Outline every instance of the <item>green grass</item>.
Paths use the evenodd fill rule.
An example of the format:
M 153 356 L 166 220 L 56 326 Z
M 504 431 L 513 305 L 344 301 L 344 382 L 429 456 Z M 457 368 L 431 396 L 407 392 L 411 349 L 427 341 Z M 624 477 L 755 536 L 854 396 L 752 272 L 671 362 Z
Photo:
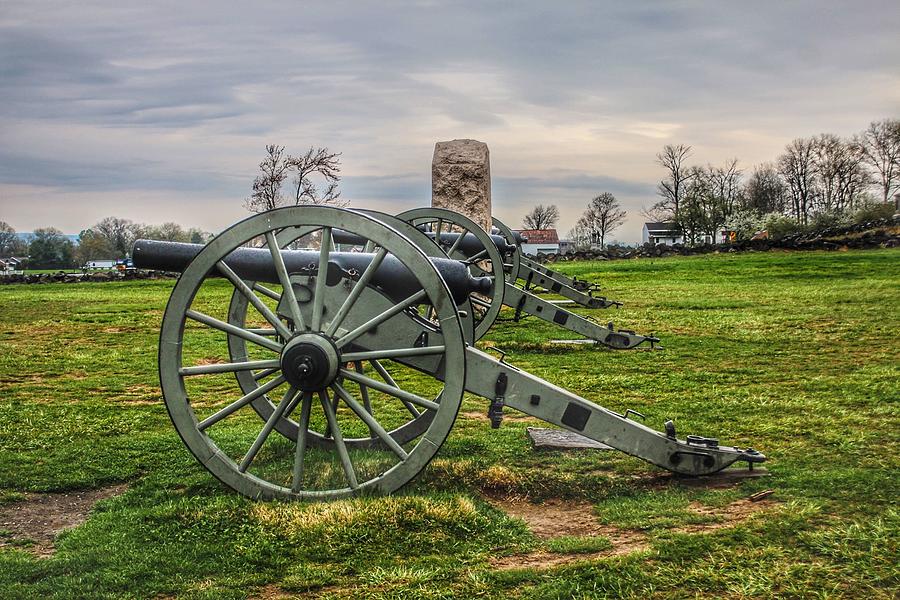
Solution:
M 176 436 L 161 401 L 156 372 L 157 330 L 172 281 L 0 286 L 0 506 L 22 499 L 24 493 L 90 489 L 127 481 L 128 492 L 98 505 L 87 523 L 60 536 L 54 557 L 39 560 L 22 545 L 0 549 L 0 598 L 243 598 L 275 591 L 312 597 L 430 598 L 775 597 L 895 597 L 900 584 L 897 499 L 900 495 L 900 392 L 896 337 L 900 329 L 900 250 L 833 253 L 775 253 L 559 264 L 559 270 L 601 283 L 609 297 L 626 302 L 624 309 L 593 313 L 615 325 L 661 336 L 665 350 L 620 352 L 584 347 L 561 348 L 546 341 L 571 336 L 537 319 L 499 323 L 485 342 L 506 349 L 508 361 L 618 412 L 630 407 L 647 415 L 649 425 L 660 428 L 666 418 L 674 418 L 681 433 L 717 436 L 726 444 L 752 445 L 768 455 L 771 477 L 747 480 L 727 490 L 686 486 L 641 461 L 616 453 L 534 453 L 523 432 L 533 419 L 508 419 L 498 431 L 473 414 L 486 411 L 486 401 L 468 396 L 450 438 L 424 474 L 396 496 L 316 504 L 253 503 L 229 492 L 197 464 Z M 599 524 L 645 535 L 649 550 L 548 569 L 494 570 L 491 558 L 539 550 L 578 555 L 604 551 L 611 542 L 606 538 L 565 537 L 545 542 L 483 500 L 485 494 L 574 499 L 593 502 Z M 690 509 L 698 504 L 717 509 L 768 487 L 777 501 L 761 515 L 723 527 L 720 518 Z M 718 527 L 706 534 L 685 531 L 709 524 Z

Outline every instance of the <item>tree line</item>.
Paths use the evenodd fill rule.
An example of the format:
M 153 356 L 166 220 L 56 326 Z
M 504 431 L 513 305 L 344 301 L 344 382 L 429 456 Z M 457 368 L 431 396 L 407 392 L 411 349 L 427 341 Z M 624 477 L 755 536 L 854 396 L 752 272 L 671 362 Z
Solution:
M 167 222 L 160 225 L 148 225 L 117 217 L 106 217 L 90 228 L 81 231 L 76 245 L 58 229 L 51 227 L 34 230 L 30 241 L 24 241 L 8 223 L 0 221 L 0 257 L 27 257 L 29 269 L 81 267 L 90 261 L 120 259 L 128 255 L 135 240 L 145 238 L 179 242 L 206 243 L 212 234 L 196 228 L 186 229 L 174 222 Z
M 612 193 L 604 192 L 591 200 L 574 227 L 568 233 L 569 241 L 577 248 L 585 248 L 593 246 L 605 247 L 608 236 L 616 229 L 624 223 L 627 212 L 622 209 L 618 201 Z M 559 211 L 556 205 L 543 205 L 539 204 L 523 217 L 523 225 L 525 229 L 535 230 L 554 228 L 559 218 Z
M 117 217 L 107 217 L 80 233 L 76 244 L 59 230 L 52 227 L 36 229 L 29 241 L 23 240 L 10 225 L 0 220 L 0 257 L 28 257 L 28 268 L 65 268 L 80 267 L 91 261 L 124 258 L 129 254 L 135 240 L 142 238 L 179 242 L 206 243 L 213 235 L 196 228 L 185 229 L 175 222 L 167 222 L 160 225 L 148 225 Z M 323 204 L 345 206 L 337 186 L 340 179 L 340 154 L 331 152 L 326 148 L 309 148 L 304 154 L 297 156 L 286 153 L 284 146 L 271 144 L 266 146 L 264 159 L 259 163 L 260 174 L 253 181 L 251 195 L 243 201 L 245 206 L 250 212 L 261 212 L 293 204 Z M 294 184 L 289 197 L 283 190 L 292 175 Z M 325 181 L 321 190 L 313 181 L 313 175 Z
M 684 144 L 668 145 L 656 156 L 657 163 L 666 170 L 666 176 L 658 183 L 657 192 L 660 200 L 644 212 L 651 220 L 677 223 L 687 244 L 694 244 L 708 239 L 715 241 L 722 230 L 734 231 L 738 238 L 745 238 L 762 229 L 775 236 L 806 228 L 822 228 L 850 221 L 867 219 L 890 214 L 899 208 L 897 194 L 900 190 L 900 119 L 884 119 L 871 123 L 866 130 L 845 139 L 832 134 L 823 134 L 793 140 L 775 160 L 754 167 L 746 178 L 735 157 L 719 165 L 688 165 L 693 147 Z

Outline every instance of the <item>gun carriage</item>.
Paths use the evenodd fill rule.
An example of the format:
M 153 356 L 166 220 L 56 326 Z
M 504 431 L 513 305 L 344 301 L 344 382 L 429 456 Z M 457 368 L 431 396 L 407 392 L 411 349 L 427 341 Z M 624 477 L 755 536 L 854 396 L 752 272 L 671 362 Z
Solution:
M 493 226 L 495 231 L 509 241 L 515 248 L 509 262 L 510 283 L 521 281 L 526 291 L 535 286 L 560 295 L 587 308 L 607 308 L 611 306 L 621 306 L 620 302 L 608 300 L 604 297 L 593 296 L 594 292 L 599 292 L 600 288 L 597 284 L 571 277 L 542 265 L 526 256 L 522 250 L 522 244 L 528 242 L 527 238 L 512 230 L 498 219 L 493 217 Z
M 470 299 L 476 309 L 477 339 L 487 332 L 499 314 L 500 304 L 514 309 L 514 320 L 519 321 L 523 313 L 536 317 L 613 349 L 630 349 L 647 342 L 652 345 L 659 341 L 656 337 L 640 335 L 630 330 L 616 330 L 611 322 L 605 325 L 566 309 L 529 291 L 527 283 L 523 288 L 516 285 L 523 268 L 534 274 L 526 264 L 519 245 L 521 238 L 496 219 L 494 223 L 500 234 L 489 236 L 467 217 L 445 209 L 433 208 L 421 208 L 401 213 L 398 217 L 424 229 L 435 242 L 451 257 L 466 263 L 475 274 L 493 276 L 495 280 L 504 279 L 504 286 L 495 286 L 490 295 L 476 294 Z M 604 308 L 622 303 L 589 296 L 558 282 L 549 285 L 551 274 L 544 274 L 538 280 L 554 293 L 567 293 L 571 297 L 582 296 L 590 301 L 578 302 L 593 308 Z M 446 225 L 450 232 L 437 234 Z
M 137 267 L 181 271 L 165 311 L 160 334 L 159 371 L 166 407 L 181 438 L 200 463 L 226 485 L 252 498 L 329 499 L 365 493 L 391 493 L 415 477 L 437 452 L 453 426 L 464 390 L 486 399 L 493 427 L 500 426 L 505 408 L 514 409 L 601 442 L 675 473 L 697 475 L 712 474 L 737 462 L 758 463 L 766 459 L 758 451 L 719 445 L 717 439 L 694 436 L 679 439 L 670 421 L 661 432 L 591 402 L 474 348 L 476 324 L 472 318 L 472 299 L 489 296 L 500 286 L 495 269 L 485 270 L 480 260 L 458 261 L 443 255 L 427 234 L 391 216 L 327 207 L 290 207 L 256 215 L 232 226 L 199 250 L 188 245 L 138 240 L 132 253 Z M 350 252 L 335 246 L 336 231 L 359 238 Z M 291 249 L 313 237 L 319 249 Z M 489 239 L 482 245 L 498 250 Z

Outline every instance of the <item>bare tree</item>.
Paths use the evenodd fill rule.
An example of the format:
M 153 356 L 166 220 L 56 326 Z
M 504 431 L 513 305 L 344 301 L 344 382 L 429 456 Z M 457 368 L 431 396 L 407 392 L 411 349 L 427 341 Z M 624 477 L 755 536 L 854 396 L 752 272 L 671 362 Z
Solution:
M 78 240 L 78 244 L 74 251 L 77 265 L 85 265 L 87 262 L 100 259 L 108 259 L 113 258 L 115 253 L 110 247 L 107 240 L 104 236 L 98 234 L 92 229 L 87 229 L 80 232 Z
M 187 242 L 191 241 L 191 234 L 184 230 L 179 224 L 172 222 L 167 222 L 157 226 L 143 226 L 142 236 L 148 237 L 152 239 L 179 242 Z
M 686 182 L 690 179 L 690 175 L 684 163 L 690 155 L 692 150 L 691 146 L 681 144 L 677 145 L 666 145 L 662 151 L 656 155 L 656 162 L 667 170 L 667 176 L 658 185 L 657 193 L 662 199 L 651 209 L 657 213 L 661 211 L 673 217 L 677 215 L 683 195 Z
M 894 119 L 886 119 L 879 121 L 874 121 L 869 126 L 857 139 L 862 152 L 865 163 L 874 169 L 881 192 L 883 202 L 888 203 L 893 194 L 900 191 L 900 120 Z M 895 207 L 900 209 L 900 205 Z
M 743 172 L 738 166 L 739 160 L 734 158 L 719 167 L 708 166 L 706 173 L 712 193 L 717 201 L 719 211 L 722 215 L 723 221 L 729 217 L 736 207 L 742 193 L 741 184 Z
M 813 141 L 808 139 L 798 138 L 786 146 L 785 151 L 777 160 L 778 170 L 787 184 L 791 195 L 793 215 L 797 222 L 807 224 L 815 195 L 816 180 Z
M 862 166 L 862 147 L 858 144 L 847 142 L 832 134 L 822 134 L 812 139 L 814 161 L 818 184 L 819 209 L 828 213 L 842 212 L 853 208 L 868 181 L 867 174 Z
M 591 241 L 591 233 L 584 217 L 580 217 L 575 226 L 566 235 L 576 249 L 582 249 L 589 248 Z
M 329 152 L 327 148 L 310 148 L 303 156 L 297 157 L 285 153 L 285 146 L 267 145 L 265 158 L 259 164 L 261 174 L 254 179 L 251 196 L 245 201 L 246 209 L 255 212 L 262 212 L 290 204 L 333 204 L 342 206 L 346 204 L 340 201 L 340 193 L 337 189 L 340 170 L 339 154 Z M 284 185 L 293 172 L 295 190 L 292 203 L 287 200 L 282 191 Z M 314 174 L 320 176 L 325 180 L 326 186 L 321 193 L 311 178 Z
M 788 190 L 777 170 L 772 163 L 764 163 L 754 168 L 745 187 L 743 196 L 744 208 L 759 214 L 764 214 L 774 212 L 782 213 L 787 209 Z
M 330 153 L 327 148 L 319 148 L 314 151 L 311 146 L 303 157 L 290 157 L 290 167 L 296 171 L 295 182 L 296 189 L 295 204 L 331 204 L 343 206 L 347 203 L 340 200 L 340 193 L 337 188 L 340 177 L 340 166 L 339 153 Z M 316 173 L 325 180 L 326 186 L 321 195 L 310 177 Z
M 134 224 L 131 220 L 114 217 L 106 217 L 91 228 L 94 234 L 101 236 L 105 239 L 110 249 L 114 251 L 119 256 L 124 256 L 129 253 L 134 242 L 140 235 L 144 227 Z
M 686 240 L 691 244 L 695 244 L 704 234 L 714 241 L 718 230 L 725 222 L 732 212 L 728 209 L 729 201 L 722 189 L 728 187 L 725 168 L 717 173 L 715 168 L 691 167 L 688 171 L 689 176 L 686 182 L 681 208 L 675 220 L 683 231 Z
M 599 240 L 601 248 L 605 247 L 606 236 L 623 224 L 627 213 L 620 206 L 613 194 L 606 192 L 592 199 L 578 224 L 586 228 L 591 234 L 592 241 Z
M 523 219 L 523 225 L 526 229 L 539 230 L 553 228 L 559 220 L 559 212 L 556 205 L 548 205 L 546 206 L 539 204 L 532 209 Z
M 245 202 L 246 208 L 253 212 L 263 212 L 277 208 L 284 205 L 285 201 L 282 191 L 282 186 L 289 176 L 289 171 L 291 167 L 291 161 L 290 156 L 284 156 L 284 146 L 266 145 L 266 157 L 258 164 L 261 174 L 254 179 L 252 186 L 253 193 Z
M 15 230 L 7 223 L 3 221 L 0 221 L 0 256 L 8 256 L 13 254 L 15 248 L 17 248 L 19 239 Z

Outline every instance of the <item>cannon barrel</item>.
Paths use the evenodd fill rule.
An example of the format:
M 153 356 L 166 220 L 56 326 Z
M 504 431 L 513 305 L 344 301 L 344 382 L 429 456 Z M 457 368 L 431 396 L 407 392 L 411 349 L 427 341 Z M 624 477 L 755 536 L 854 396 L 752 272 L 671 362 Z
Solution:
M 518 245 L 529 242 L 527 236 L 523 236 L 520 232 L 512 230 L 512 234 L 515 245 Z M 492 237 L 499 236 L 500 232 L 498 228 L 492 226 L 491 233 Z
M 457 247 L 465 256 L 473 256 L 484 250 L 483 245 L 476 236 L 467 232 Z M 346 244 L 363 245 L 367 240 L 356 234 L 340 230 L 335 230 L 331 233 L 336 244 Z M 505 255 L 515 250 L 515 245 L 507 243 L 503 236 L 494 234 L 490 236 L 500 253 Z M 459 237 L 459 232 L 441 232 L 440 237 L 441 244 L 445 247 L 453 246 Z M 436 234 L 432 232 L 423 230 L 423 226 L 418 226 L 424 233 L 433 240 Z
M 132 259 L 135 267 L 181 273 L 205 246 L 194 244 L 142 239 L 135 241 L 132 252 Z M 494 283 L 490 277 L 473 277 L 464 263 L 455 260 L 439 258 L 429 258 L 447 284 L 456 303 L 463 303 L 470 293 L 489 294 Z M 240 278 L 259 282 L 280 283 L 269 249 L 263 248 L 242 248 L 235 249 L 224 261 Z M 420 287 L 415 277 L 401 261 L 388 254 L 379 266 L 370 283 L 379 288 L 394 300 L 399 301 L 419 291 Z M 329 258 L 328 285 L 335 285 L 341 277 L 355 272 L 357 277 L 367 268 L 375 254 L 365 253 L 331 252 Z M 282 250 L 287 273 L 317 274 L 319 251 Z

